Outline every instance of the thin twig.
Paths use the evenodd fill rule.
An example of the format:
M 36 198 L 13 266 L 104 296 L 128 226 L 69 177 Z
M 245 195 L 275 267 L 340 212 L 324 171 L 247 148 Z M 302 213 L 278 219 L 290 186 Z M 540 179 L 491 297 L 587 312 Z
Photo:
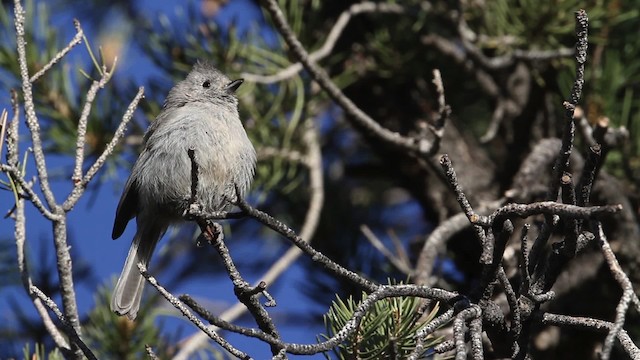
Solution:
M 438 108 L 438 114 L 435 120 L 429 127 L 434 137 L 433 140 L 433 147 L 430 153 L 435 153 L 439 150 L 441 141 L 444 135 L 444 129 L 445 125 L 449 120 L 451 113 L 451 107 L 446 102 L 444 86 L 440 71 L 437 69 L 433 69 L 433 83 L 436 89 Z
M 238 196 L 238 201 L 236 205 L 249 216 L 257 220 L 273 230 L 277 232 L 291 241 L 299 248 L 316 262 L 320 263 L 324 267 L 338 276 L 345 278 L 369 292 L 375 291 L 380 286 L 352 271 L 347 269 L 331 260 L 325 255 L 313 248 L 307 241 L 303 239 L 294 231 L 285 224 L 266 213 L 259 210 L 248 204 L 245 200 Z
M 95 99 L 99 90 L 105 86 L 112 76 L 117 57 L 110 72 L 104 67 L 102 72 L 102 76 L 99 81 L 93 81 L 93 82 L 87 93 L 83 109 L 78 121 L 76 146 L 75 165 L 72 177 L 74 183 L 82 181 L 82 167 L 84 160 L 84 154 L 86 142 L 86 135 L 88 119 Z
M 349 99 L 329 77 L 327 73 L 315 63 L 310 60 L 310 56 L 304 48 L 293 32 L 280 8 L 275 0 L 263 0 L 265 7 L 272 17 L 275 25 L 287 44 L 289 45 L 290 50 L 311 76 L 330 97 L 334 101 L 349 115 L 348 119 L 354 122 L 356 126 L 362 128 L 376 136 L 387 144 L 422 155 L 430 155 L 434 148 L 433 143 L 426 139 L 406 137 L 396 132 L 391 131 L 383 127 L 363 111 Z
M 404 262 L 396 255 L 391 252 L 378 238 L 371 230 L 368 226 L 364 225 L 360 225 L 360 229 L 363 234 L 368 241 L 381 253 L 399 270 L 403 272 L 406 275 L 411 275 L 413 271 L 409 263 Z
M 276 346 L 283 344 L 280 339 L 261 330 L 235 325 L 219 317 L 214 316 L 211 312 L 207 310 L 199 304 L 192 298 L 188 295 L 183 295 L 179 297 L 185 304 L 191 308 L 200 316 L 216 327 L 229 331 L 247 336 L 256 338 Z
M 519 334 L 521 325 L 521 314 L 518 302 L 518 298 L 516 293 L 513 288 L 507 276 L 503 266 L 500 266 L 498 270 L 497 277 L 503 289 L 505 294 L 511 311 L 512 317 L 510 332 L 513 334 Z M 518 338 L 515 335 L 514 338 Z
M 478 305 L 473 305 L 468 308 L 461 311 L 455 316 L 453 326 L 455 346 L 456 351 L 455 358 L 457 360 L 466 360 L 467 356 L 465 336 L 465 324 L 467 320 L 474 319 L 480 317 L 482 313 L 482 311 Z
M 2 109 L 2 113 L 0 116 L 0 162 L 2 158 L 2 154 L 4 147 L 4 141 L 5 135 L 7 131 L 7 127 L 8 113 L 6 109 Z
M 585 10 L 580 10 L 575 13 L 576 23 L 576 32 L 577 40 L 575 48 L 576 71 L 575 80 L 568 100 L 563 103 L 566 110 L 565 114 L 566 122 L 565 129 L 563 135 L 561 150 L 554 167 L 549 192 L 547 196 L 547 200 L 556 200 L 562 174 L 567 170 L 572 149 L 575 132 L 575 126 L 574 111 L 581 97 L 584 83 L 585 65 L 587 56 L 588 40 L 588 18 Z
M 149 274 L 146 268 L 142 263 L 138 263 L 138 268 L 145 279 L 170 303 L 177 309 L 203 332 L 205 333 L 213 340 L 236 357 L 242 359 L 250 359 L 249 355 L 235 348 L 228 342 L 215 332 L 210 329 L 191 312 L 182 302 L 161 286 L 155 278 Z
M 605 339 L 601 355 L 601 360 L 609 360 L 615 339 L 619 337 L 619 335 L 623 328 L 625 322 L 627 309 L 633 300 L 636 305 L 636 310 L 638 310 L 639 301 L 637 296 L 634 291 L 633 285 L 617 260 L 610 246 L 600 222 L 597 222 L 597 238 L 605 259 L 609 268 L 615 279 L 619 284 L 623 290 L 623 294 L 616 308 L 616 319 Z
M 151 360 L 159 360 L 159 358 L 155 353 L 153 349 L 150 345 L 146 344 L 145 345 L 145 350 L 147 354 Z
M 76 19 L 74 19 L 74 25 L 76 29 L 76 34 L 68 44 L 61 50 L 44 66 L 35 74 L 30 78 L 30 82 L 32 83 L 36 81 L 55 65 L 57 63 L 74 47 L 80 43 L 84 35 L 83 30 L 81 27 L 80 22 Z
M 482 319 L 479 315 L 470 321 L 469 326 L 469 331 L 471 339 L 471 358 L 475 360 L 484 360 L 483 354 L 482 333 L 483 333 L 482 324 Z
M 488 241 L 487 241 L 484 229 L 478 224 L 479 216 L 473 210 L 462 188 L 459 183 L 453 166 L 447 154 L 443 154 L 440 159 L 440 164 L 444 171 L 450 187 L 454 191 L 458 203 L 472 225 L 477 238 L 483 250 L 479 261 L 483 264 L 488 264 L 492 262 L 493 252 Z
M 507 105 L 507 100 L 502 97 L 498 97 L 497 100 L 494 111 L 493 111 L 490 123 L 484 135 L 480 136 L 480 142 L 484 144 L 488 143 L 494 139 L 498 133 L 500 126 L 505 118 L 506 107 Z
M 104 164 L 106 160 L 113 152 L 123 135 L 128 124 L 131 120 L 139 102 L 144 97 L 144 88 L 140 87 L 136 95 L 127 108 L 111 140 L 107 145 L 99 157 L 89 169 L 81 180 L 75 183 L 73 189 L 65 201 L 62 205 L 62 209 L 67 212 L 73 208 L 84 192 L 86 187 Z
M 582 329 L 599 332 L 610 332 L 616 324 L 609 322 L 586 317 L 575 317 L 571 316 L 547 313 L 545 313 L 534 319 L 545 325 L 553 325 L 562 327 Z M 617 334 L 617 338 L 620 342 L 623 348 L 631 359 L 640 359 L 640 350 L 625 330 L 621 329 Z
M 87 172 L 80 183 L 80 186 L 85 187 L 93 178 L 97 172 L 104 164 L 106 160 L 112 153 L 122 137 L 128 124 L 131 120 L 140 100 L 144 97 L 144 88 L 140 86 L 137 93 L 128 106 L 119 125 L 116 130 L 112 138 L 96 161 Z
M 545 201 L 528 204 L 508 204 L 498 209 L 488 216 L 477 216 L 474 223 L 486 227 L 491 227 L 494 223 L 518 217 L 523 218 L 538 214 L 553 215 L 558 215 L 565 218 L 574 219 L 594 219 L 609 216 L 622 211 L 622 205 L 611 205 L 582 207 L 574 205 L 563 204 L 552 201 Z
M 281 158 L 291 162 L 298 163 L 304 163 L 305 159 L 305 154 L 303 154 L 298 151 L 290 149 L 284 149 L 267 146 L 263 146 L 257 149 L 257 157 L 258 161 L 274 158 Z
M 79 333 L 76 332 L 73 325 L 69 321 L 63 314 L 58 307 L 54 301 L 40 290 L 40 289 L 33 285 L 31 285 L 29 291 L 39 298 L 58 318 L 61 322 L 66 331 L 65 330 L 66 335 L 70 337 L 74 344 L 78 345 L 82 352 L 88 359 L 93 360 L 97 360 L 97 358 L 80 337 Z
M 456 344 L 454 340 L 453 339 L 449 339 L 442 342 L 436 345 L 433 349 L 436 354 L 442 354 L 456 349 Z M 451 357 L 456 354 L 452 354 L 451 356 L 447 356 L 447 359 Z
M 37 312 L 42 320 L 44 327 L 52 338 L 57 347 L 68 352 L 70 348 L 67 340 L 53 322 L 41 300 L 33 295 L 29 290 L 32 283 L 25 257 L 26 228 L 25 207 L 25 202 L 23 197 L 18 196 L 14 210 L 14 237 L 16 242 L 17 264 L 23 286 L 32 300 Z M 12 167 L 15 171 L 9 171 L 10 176 L 14 176 L 20 185 L 21 180 L 25 180 L 20 176 L 21 172 L 17 170 L 19 158 L 19 116 L 20 112 L 16 90 L 11 90 L 11 101 L 13 112 L 12 120 L 7 129 L 7 135 L 6 139 L 7 143 L 7 164 L 0 164 L 2 171 L 7 171 L 4 167 Z M 26 189 L 32 190 L 29 183 L 21 185 Z M 44 207 L 39 200 L 41 206 Z
M 30 80 L 26 50 L 25 27 L 25 13 L 20 0 L 14 0 L 14 20 L 16 31 L 16 40 L 25 111 L 26 122 L 31 134 L 32 146 L 40 188 L 51 211 L 57 215 L 62 215 L 60 208 L 51 189 L 48 177 L 48 172 L 41 138 L 39 121 L 35 109 L 32 84 Z M 54 243 L 56 247 L 56 257 L 65 317 L 75 333 L 80 334 L 80 325 L 71 270 L 71 260 L 68 246 L 66 242 L 66 224 L 63 218 L 53 222 L 54 234 Z M 82 356 L 82 350 L 79 345 L 74 343 L 72 350 L 77 358 Z
M 322 59 L 331 54 L 335 45 L 349 22 L 354 16 L 365 13 L 390 13 L 401 14 L 405 11 L 403 7 L 397 4 L 385 3 L 379 3 L 367 1 L 359 3 L 353 4 L 346 10 L 342 12 L 333 26 L 321 48 L 318 49 L 309 54 L 309 61 L 314 63 Z M 292 77 L 299 73 L 303 68 L 302 63 L 298 62 L 271 75 L 264 75 L 245 73 L 241 75 L 245 80 L 265 84 L 270 84 L 282 81 Z
M 8 166 L 19 167 L 19 131 L 20 109 L 17 92 L 13 89 L 10 91 L 11 97 L 11 103 L 13 114 L 11 122 L 7 130 L 7 136 L 6 140 L 7 148 L 7 153 L 6 158 Z
M 29 200 L 40 212 L 44 217 L 50 220 L 55 221 L 59 220 L 63 217 L 60 215 L 54 214 L 46 208 L 46 207 L 42 202 L 39 197 L 32 188 L 32 185 L 24 179 L 23 175 L 20 170 L 12 166 L 0 164 L 0 170 L 10 175 L 11 176 L 11 180 L 16 181 L 19 186 L 19 189 L 25 191 L 27 195 L 23 196 L 23 197 Z M 17 194 L 20 196 L 22 194 Z
M 276 339 L 280 338 L 279 334 L 271 317 L 259 300 L 259 295 L 266 291 L 266 282 L 260 282 L 258 286 L 252 287 L 241 275 L 237 269 L 227 247 L 223 241 L 222 230 L 220 229 L 217 236 L 210 240 L 210 244 L 214 247 L 221 257 L 226 270 L 234 286 L 234 292 L 239 301 L 244 304 L 257 323 L 260 330 L 272 336 Z M 274 356 L 278 354 L 281 348 L 272 345 L 271 349 Z
M 493 286 L 502 263 L 507 243 L 513 233 L 514 229 L 512 222 L 509 220 L 499 222 L 495 222 L 489 234 L 494 238 L 492 262 L 488 264 L 483 264 L 482 269 L 481 280 L 477 289 L 472 294 L 472 299 L 481 299 L 484 301 L 488 301 L 492 295 L 493 290 Z
M 565 223 L 565 236 L 562 248 L 563 255 L 569 258 L 575 257 L 577 248 L 577 242 L 581 227 L 578 219 L 567 219 Z M 577 205 L 575 188 L 572 175 L 569 173 L 565 173 L 561 178 L 561 196 L 562 202 L 566 204 Z
M 577 187 L 577 205 L 582 206 L 587 205 L 590 201 L 591 190 L 595 181 L 595 177 L 600 164 L 602 151 L 600 144 L 596 144 L 590 147 L 587 155 L 587 159 L 583 168 Z
M 408 355 L 407 360 L 417 360 L 421 358 L 425 350 L 425 342 L 428 336 L 434 332 L 443 325 L 449 322 L 453 318 L 454 314 L 454 309 L 452 308 L 435 318 L 424 327 L 419 330 L 416 334 L 416 343 L 414 348 L 412 352 Z
M 447 240 L 451 238 L 456 234 L 467 228 L 471 225 L 465 213 L 459 213 L 440 223 L 437 228 L 433 230 L 425 241 L 417 261 L 414 269 L 415 275 L 415 283 L 422 285 L 433 285 L 430 279 L 435 265 L 438 254 L 442 252 L 445 247 Z

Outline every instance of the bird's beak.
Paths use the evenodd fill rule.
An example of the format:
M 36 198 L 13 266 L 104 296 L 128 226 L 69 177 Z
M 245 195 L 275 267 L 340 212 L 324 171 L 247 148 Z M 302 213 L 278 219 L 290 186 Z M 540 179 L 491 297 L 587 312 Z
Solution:
M 225 86 L 225 90 L 229 93 L 235 93 L 235 91 L 241 86 L 244 81 L 244 79 L 238 79 L 231 82 Z

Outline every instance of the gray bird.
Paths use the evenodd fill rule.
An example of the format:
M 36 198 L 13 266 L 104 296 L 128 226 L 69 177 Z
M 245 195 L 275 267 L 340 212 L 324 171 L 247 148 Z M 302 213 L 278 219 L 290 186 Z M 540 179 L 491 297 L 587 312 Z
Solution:
M 255 151 L 239 118 L 236 90 L 242 83 L 242 79 L 232 81 L 207 62 L 198 62 L 186 78 L 171 89 L 158 116 L 148 129 L 144 137 L 144 147 L 133 167 L 118 205 L 112 233 L 113 240 L 119 238 L 130 220 L 136 216 L 137 229 L 121 274 L 113 293 L 111 308 L 115 313 L 135 319 L 139 308 L 145 281 L 136 264 L 141 263 L 147 266 L 157 243 L 170 225 L 181 221 L 191 199 L 191 161 L 187 151 L 193 148 L 199 171 L 197 193 L 199 202 L 205 211 L 224 211 L 232 207 L 231 202 L 236 199 L 236 185 L 242 197 L 248 190 L 254 174 L 256 159 Z

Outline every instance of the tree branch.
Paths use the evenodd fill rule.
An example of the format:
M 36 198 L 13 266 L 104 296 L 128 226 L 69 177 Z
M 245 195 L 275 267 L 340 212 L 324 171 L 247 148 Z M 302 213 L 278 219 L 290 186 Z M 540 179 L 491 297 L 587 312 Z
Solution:
M 33 83 L 39 79 L 42 76 L 64 57 L 74 47 L 79 44 L 82 40 L 84 33 L 80 23 L 77 19 L 74 19 L 74 25 L 76 29 L 76 34 L 68 44 L 61 50 L 44 66 L 35 74 L 30 78 L 30 82 Z
M 42 292 L 40 289 L 33 285 L 30 285 L 29 292 L 33 294 L 47 306 L 58 318 L 61 322 L 66 331 L 65 330 L 66 335 L 70 337 L 74 344 L 78 345 L 82 352 L 88 359 L 93 360 L 97 360 L 96 356 L 93 353 L 84 342 L 81 338 L 79 333 L 75 329 L 74 327 L 63 314 L 52 299 Z
M 342 12 L 333 26 L 323 44 L 320 48 L 309 54 L 309 61 L 314 63 L 330 55 L 337 41 L 350 21 L 352 17 L 365 13 L 386 13 L 401 14 L 405 12 L 404 8 L 398 4 L 386 3 L 377 3 L 368 1 L 364 1 L 360 3 L 353 4 L 346 10 Z M 265 84 L 271 84 L 283 81 L 294 76 L 303 69 L 303 65 L 299 61 L 281 70 L 275 74 L 269 75 L 264 75 L 244 73 L 240 76 L 249 81 Z
M 194 315 L 191 312 L 182 302 L 161 286 L 155 278 L 149 274 L 146 268 L 142 263 L 138 263 L 138 268 L 145 279 L 172 305 L 177 309 L 203 332 L 226 350 L 238 358 L 243 359 L 250 359 L 249 355 L 235 348 L 229 343 L 215 332 L 210 329 L 205 325 Z
M 123 136 L 127 126 L 131 120 L 139 102 L 144 96 L 144 88 L 140 87 L 136 95 L 127 108 L 111 140 L 107 145 L 99 157 L 89 169 L 81 180 L 74 183 L 74 187 L 70 194 L 62 205 L 62 208 L 66 213 L 72 209 L 83 194 L 87 186 L 103 165 L 108 157 L 112 154 L 120 140 Z
M 272 17 L 276 27 L 290 48 L 290 50 L 297 59 L 312 77 L 329 96 L 333 100 L 348 114 L 350 119 L 358 126 L 373 134 L 387 144 L 422 155 L 431 155 L 434 150 L 434 145 L 430 140 L 408 137 L 406 137 L 396 132 L 393 132 L 383 127 L 377 122 L 364 112 L 347 97 L 344 94 L 335 83 L 333 83 L 326 72 L 311 60 L 309 55 L 295 35 L 289 25 L 284 15 L 275 0 L 263 0 L 265 7 Z
M 73 171 L 72 179 L 74 183 L 82 181 L 82 167 L 84 160 L 84 154 L 86 142 L 86 133 L 88 120 L 93 103 L 97 95 L 99 89 L 103 88 L 111 78 L 114 70 L 117 59 L 115 59 L 110 72 L 107 71 L 106 66 L 103 68 L 102 75 L 99 81 L 94 81 L 87 93 L 84 106 L 79 119 L 77 129 L 76 151 L 74 173 Z
M 26 122 L 31 134 L 32 145 L 40 186 L 49 207 L 52 209 L 57 206 L 54 195 L 49 184 L 46 162 L 41 139 L 39 120 L 36 114 L 33 96 L 33 91 L 28 69 L 27 62 L 25 31 L 25 13 L 20 0 L 14 0 L 14 22 L 16 30 L 16 38 L 18 57 L 24 102 Z
M 324 201 L 324 185 L 321 148 L 320 147 L 318 129 L 310 118 L 306 123 L 303 138 L 306 149 L 305 154 L 290 158 L 284 157 L 292 161 L 299 161 L 306 166 L 309 172 L 309 183 L 310 197 L 304 222 L 299 236 L 307 241 L 313 237 L 318 225 Z M 283 256 L 274 263 L 258 282 L 264 282 L 271 285 L 291 264 L 295 262 L 302 252 L 298 247 L 292 246 Z M 198 349 L 205 345 L 208 338 L 202 333 L 196 333 L 183 342 L 179 351 L 173 360 L 186 360 Z M 229 322 L 236 319 L 248 309 L 239 302 L 220 315 L 220 319 Z

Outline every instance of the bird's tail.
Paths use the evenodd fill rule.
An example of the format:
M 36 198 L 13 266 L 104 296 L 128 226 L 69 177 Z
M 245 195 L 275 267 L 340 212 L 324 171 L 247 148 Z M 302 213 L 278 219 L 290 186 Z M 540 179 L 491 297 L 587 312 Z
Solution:
M 165 230 L 164 228 L 151 227 L 138 225 L 138 229 L 134 237 L 125 262 L 123 269 L 112 294 L 111 305 L 111 310 L 119 315 L 126 315 L 129 319 L 134 320 L 139 309 L 145 281 L 138 268 L 138 263 L 142 263 L 146 267 L 148 266 L 150 259 L 158 241 L 162 236 Z

